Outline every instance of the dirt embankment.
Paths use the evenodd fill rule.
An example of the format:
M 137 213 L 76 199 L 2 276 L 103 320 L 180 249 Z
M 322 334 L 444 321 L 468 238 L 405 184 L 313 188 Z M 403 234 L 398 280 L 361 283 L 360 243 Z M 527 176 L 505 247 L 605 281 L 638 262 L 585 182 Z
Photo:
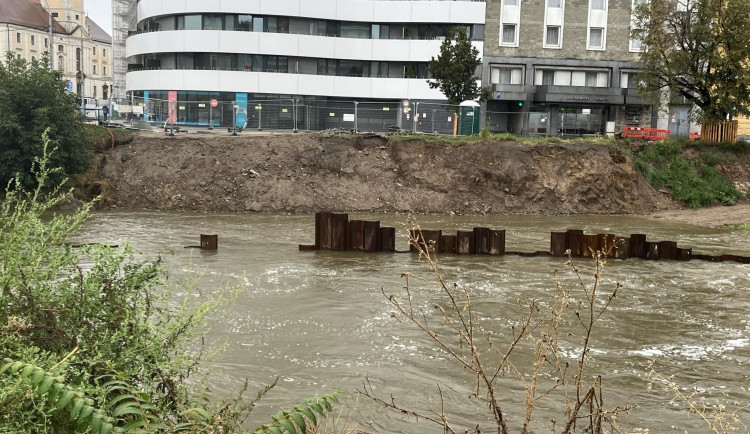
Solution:
M 89 186 L 88 194 L 103 194 L 102 206 L 134 209 L 289 213 L 321 211 L 446 213 L 467 214 L 596 214 L 627 213 L 646 214 L 676 207 L 666 195 L 656 192 L 633 167 L 631 161 L 607 147 L 582 144 L 534 145 L 511 142 L 480 143 L 457 146 L 416 141 L 389 141 L 379 137 L 342 138 L 311 134 L 248 135 L 236 137 L 212 135 L 186 135 L 171 137 L 151 134 L 138 136 L 133 142 L 102 154 L 98 163 L 96 181 Z

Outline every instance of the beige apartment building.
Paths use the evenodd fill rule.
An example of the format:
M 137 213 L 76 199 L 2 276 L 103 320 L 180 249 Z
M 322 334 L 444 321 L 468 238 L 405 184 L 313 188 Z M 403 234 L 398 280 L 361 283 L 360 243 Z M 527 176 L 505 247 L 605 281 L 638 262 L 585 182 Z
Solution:
M 92 20 L 85 15 L 84 0 L 1 0 L 0 5 L 0 46 L 15 57 L 31 61 L 50 54 L 52 67 L 62 71 L 71 91 L 79 94 L 88 99 L 87 105 L 102 105 L 104 100 L 110 98 L 113 80 L 112 38 Z M 50 33 L 50 17 L 53 25 Z M 3 63 L 6 56 L 2 56 Z

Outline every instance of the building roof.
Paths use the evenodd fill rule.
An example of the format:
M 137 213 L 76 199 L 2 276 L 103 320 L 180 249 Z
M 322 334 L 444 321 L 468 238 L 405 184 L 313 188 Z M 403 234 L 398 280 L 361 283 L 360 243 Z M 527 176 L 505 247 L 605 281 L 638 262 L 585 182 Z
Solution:
M 47 11 L 40 5 L 38 0 L 0 0 L 0 23 L 6 23 L 33 28 L 44 31 L 48 30 L 49 17 Z M 66 33 L 65 29 L 54 21 L 55 33 Z
M 89 34 L 92 40 L 104 43 L 111 44 L 112 42 L 112 37 L 97 24 L 97 23 L 87 16 L 86 17 L 86 23 L 88 27 Z

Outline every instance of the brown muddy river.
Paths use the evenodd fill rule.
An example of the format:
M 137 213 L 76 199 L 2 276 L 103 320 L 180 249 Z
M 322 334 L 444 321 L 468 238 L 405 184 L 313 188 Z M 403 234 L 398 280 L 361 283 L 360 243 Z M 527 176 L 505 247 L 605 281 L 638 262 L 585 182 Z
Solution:
M 377 254 L 298 251 L 298 244 L 313 244 L 314 216 L 188 214 L 137 212 L 97 212 L 80 235 L 84 241 L 119 244 L 129 240 L 145 259 L 164 252 L 172 286 L 199 273 L 206 273 L 199 285 L 210 295 L 230 291 L 226 285 L 240 285 L 240 294 L 227 311 L 211 318 L 210 343 L 227 347 L 212 364 L 222 371 L 210 384 L 214 395 L 231 396 L 249 378 L 251 396 L 278 376 L 279 384 L 257 405 L 248 425 L 259 426 L 281 407 L 290 407 L 313 395 L 340 391 L 347 394 L 339 427 L 349 418 L 365 431 L 387 433 L 441 433 L 435 425 L 387 412 L 355 392 L 368 377 L 378 393 L 416 411 L 432 414 L 441 408 L 437 386 L 442 387 L 447 415 L 458 433 L 478 424 L 489 429 L 489 413 L 481 402 L 466 399 L 472 390 L 473 378 L 447 357 L 427 336 L 390 318 L 393 309 L 380 291 L 398 295 L 403 285 L 401 272 L 426 273 L 426 265 L 410 254 Z M 618 420 L 622 432 L 710 432 L 709 426 L 696 415 L 689 415 L 684 402 L 671 402 L 673 395 L 657 383 L 649 392 L 646 374 L 652 360 L 661 374 L 672 377 L 686 395 L 696 391 L 710 403 L 721 402 L 731 411 L 750 402 L 750 265 L 702 262 L 658 262 L 632 259 L 625 261 L 609 260 L 600 291 L 611 291 L 617 281 L 624 286 L 594 332 L 591 372 L 604 375 L 605 407 L 631 405 L 639 408 Z M 750 231 L 706 228 L 635 217 L 544 217 L 540 216 L 462 217 L 419 217 L 423 229 L 466 230 L 480 225 L 507 230 L 507 250 L 533 251 L 549 249 L 549 232 L 583 228 L 587 233 L 646 234 L 650 240 L 673 240 L 697 253 L 750 255 Z M 440 257 L 444 280 L 469 289 L 482 324 L 502 342 L 508 339 L 509 327 L 520 319 L 519 303 L 532 299 L 545 303 L 553 297 L 553 270 L 564 269 L 561 258 L 536 258 L 473 256 Z M 523 419 L 524 393 L 516 378 L 502 379 L 501 398 L 512 432 L 519 432 Z M 550 432 L 550 418 L 562 419 L 559 401 L 541 401 L 532 432 Z M 433 316 L 431 306 L 446 299 L 432 286 L 415 290 L 415 303 Z M 219 250 L 213 254 L 183 247 L 197 244 L 201 233 L 219 234 Z M 385 225 L 401 227 L 407 216 L 352 214 L 351 218 L 380 220 Z M 562 350 L 572 358 L 581 353 L 578 339 L 565 340 Z M 576 287 L 574 277 L 566 271 L 560 277 L 564 286 Z M 587 260 L 579 259 L 586 279 L 594 274 Z M 518 357 L 515 362 L 522 369 L 530 368 L 531 358 Z M 745 423 L 750 425 L 750 408 L 739 411 Z M 406 237 L 399 235 L 396 248 L 407 249 Z M 739 424 L 739 433 L 750 429 Z

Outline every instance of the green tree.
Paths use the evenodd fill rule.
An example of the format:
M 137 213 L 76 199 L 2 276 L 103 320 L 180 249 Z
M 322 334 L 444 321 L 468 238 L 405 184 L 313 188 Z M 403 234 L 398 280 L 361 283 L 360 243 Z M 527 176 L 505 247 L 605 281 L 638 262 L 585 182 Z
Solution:
M 698 108 L 698 121 L 709 122 L 725 119 L 728 115 L 735 116 L 750 115 L 750 25 L 750 0 L 652 0 L 636 7 L 633 36 L 642 42 L 640 79 L 643 91 L 649 94 L 663 95 L 664 90 L 683 97 Z
M 57 150 L 50 158 L 50 166 L 60 167 L 61 171 L 54 174 L 56 180 L 62 179 L 67 174 L 82 172 L 87 168 L 90 160 L 90 148 L 83 136 L 83 126 L 76 111 L 78 100 L 77 95 L 66 92 L 66 84 L 60 71 L 50 71 L 47 58 L 27 62 L 23 59 L 15 59 L 9 52 L 4 63 L 0 62 L 0 185 L 5 186 L 11 178 L 17 177 L 23 186 L 32 186 L 35 181 L 30 170 L 35 157 L 41 156 L 43 146 L 42 135 L 47 129 L 51 146 Z
M 431 89 L 439 88 L 448 100 L 449 104 L 457 105 L 466 100 L 473 100 L 482 96 L 482 89 L 477 83 L 476 71 L 481 64 L 478 50 L 472 45 L 466 27 L 454 27 L 441 45 L 440 52 L 437 58 L 432 57 L 427 67 L 432 77 L 428 82 Z

